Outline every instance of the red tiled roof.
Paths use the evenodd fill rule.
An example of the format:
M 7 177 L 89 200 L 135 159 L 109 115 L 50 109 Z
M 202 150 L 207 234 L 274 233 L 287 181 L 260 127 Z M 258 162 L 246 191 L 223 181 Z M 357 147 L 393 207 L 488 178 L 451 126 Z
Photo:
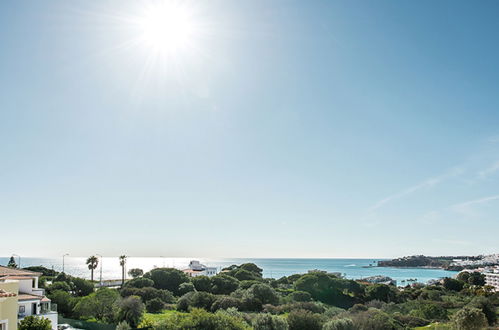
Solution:
M 13 297 L 15 297 L 17 294 L 16 293 L 8 292 L 2 289 L 0 289 L 0 298 Z
M 12 268 L 3 266 L 0 266 L 0 277 L 11 276 L 25 276 L 38 277 L 42 275 L 41 273 L 29 271 L 28 270 Z
M 19 301 L 32 300 L 41 300 L 45 297 L 41 296 L 28 294 L 24 294 L 22 293 L 18 295 L 18 299 Z

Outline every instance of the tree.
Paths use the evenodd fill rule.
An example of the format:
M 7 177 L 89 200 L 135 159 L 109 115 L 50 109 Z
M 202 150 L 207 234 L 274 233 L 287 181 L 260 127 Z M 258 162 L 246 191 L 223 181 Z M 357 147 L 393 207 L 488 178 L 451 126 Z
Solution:
M 69 316 L 71 314 L 72 310 L 72 302 L 74 298 L 72 298 L 70 294 L 66 291 L 58 290 L 52 291 L 51 289 L 49 296 L 49 297 L 54 305 L 56 303 L 58 312 L 65 316 Z M 61 282 L 62 283 L 66 284 L 67 283 Z M 55 284 L 57 283 L 54 283 L 51 287 Z
M 141 301 L 140 297 L 136 296 L 131 296 L 122 300 L 119 305 L 118 316 L 118 321 L 126 321 L 132 328 L 136 328 L 140 322 L 143 315 L 145 309 L 145 305 Z
M 74 294 L 77 296 L 81 297 L 86 296 L 94 292 L 94 283 L 90 281 L 81 278 L 75 277 L 71 278 L 74 289 Z
M 125 287 L 143 288 L 146 287 L 153 287 L 154 285 L 154 281 L 148 278 L 143 277 L 139 277 L 128 281 L 127 282 L 125 285 Z
M 468 284 L 473 285 L 480 286 L 484 286 L 486 282 L 485 279 L 485 275 L 479 272 L 471 272 L 468 279 Z
M 247 294 L 259 300 L 263 304 L 272 304 L 274 305 L 278 303 L 279 299 L 279 297 L 277 293 L 273 288 L 266 284 L 255 284 L 247 290 Z
M 329 321 L 324 324 L 322 329 L 325 330 L 355 330 L 355 328 L 352 320 L 347 318 L 339 318 L 341 319 L 337 319 L 331 320 Z
M 207 292 L 211 291 L 211 281 L 209 277 L 207 276 L 196 276 L 191 279 L 191 281 L 195 287 L 197 291 L 203 291 Z
M 439 321 L 443 321 L 448 319 L 448 315 L 447 310 L 438 304 L 429 302 L 431 303 L 424 303 L 420 304 L 419 308 L 415 309 L 410 312 L 410 316 L 414 316 L 420 318 L 428 320 Z
M 497 319 L 496 308 L 494 305 L 488 298 L 484 297 L 476 297 L 470 302 L 469 307 L 474 307 L 479 309 L 483 312 L 487 319 L 489 325 L 494 325 Z
M 311 297 L 310 293 L 303 291 L 294 291 L 290 294 L 290 298 L 294 301 L 301 302 L 307 302 L 311 300 Z
M 457 330 L 477 330 L 487 328 L 488 325 L 486 317 L 483 312 L 479 309 L 475 308 L 465 307 L 456 313 L 453 318 L 454 325 Z
M 157 289 L 152 287 L 136 288 L 124 287 L 120 292 L 121 296 L 126 297 L 135 295 L 141 297 L 142 301 L 145 303 L 150 300 L 157 298 L 161 300 L 165 303 L 173 303 L 175 300 L 175 298 L 171 292 L 167 290 Z
M 322 320 L 320 315 L 311 313 L 311 312 L 303 310 L 296 310 L 298 311 L 293 311 L 289 313 L 287 320 L 290 330 L 305 330 L 303 329 L 312 330 L 322 330 Z
M 119 257 L 119 261 L 121 268 L 122 266 L 122 282 L 121 286 L 123 287 L 125 282 L 125 269 L 127 257 L 126 255 L 122 255 Z
M 228 275 L 223 274 L 219 274 L 211 278 L 212 287 L 211 291 L 215 294 L 229 294 L 236 290 L 239 286 L 239 281 L 233 277 Z
M 462 290 L 464 286 L 464 282 L 455 279 L 449 278 L 444 278 L 444 280 L 443 285 L 445 289 L 453 291 L 460 291 Z
M 157 313 L 161 312 L 164 308 L 165 304 L 164 303 L 161 299 L 157 298 L 153 298 L 155 299 L 152 299 L 146 303 L 146 308 L 147 312 L 152 313 Z
M 397 299 L 396 298 L 397 292 L 395 288 L 391 286 L 384 284 L 372 284 L 374 285 L 369 285 L 366 289 L 366 295 L 368 300 L 379 300 L 387 303 L 392 302 Z
M 287 321 L 283 317 L 276 316 L 269 314 L 258 314 L 253 320 L 252 325 L 255 330 L 288 330 L 289 328 Z
M 144 273 L 144 271 L 142 269 L 138 268 L 133 268 L 128 271 L 128 275 L 129 275 L 134 279 L 143 275 Z
M 51 330 L 52 328 L 50 319 L 38 317 L 32 316 L 26 316 L 24 319 L 19 322 L 18 330 Z
M 168 290 L 172 292 L 176 295 L 179 295 L 179 288 L 180 284 L 184 283 L 189 282 L 189 279 L 185 273 L 179 270 L 172 268 L 156 268 L 145 274 L 144 277 L 151 279 L 154 283 L 154 287 L 158 289 L 164 289 Z
M 106 322 L 113 322 L 116 309 L 121 298 L 116 290 L 105 288 L 100 288 L 95 292 L 85 297 L 81 298 L 74 308 L 75 313 L 84 318 L 95 318 L 98 320 Z
M 7 267 L 12 268 L 18 268 L 18 266 L 15 261 L 14 256 L 11 256 L 7 265 Z
M 189 282 L 185 282 L 185 283 L 180 284 L 179 289 L 179 294 L 183 295 L 189 292 L 195 291 L 195 288 L 193 284 Z
M 99 262 L 98 258 L 95 256 L 90 256 L 86 261 L 88 268 L 91 272 L 91 279 L 92 283 L 94 279 L 94 271 L 97 267 Z

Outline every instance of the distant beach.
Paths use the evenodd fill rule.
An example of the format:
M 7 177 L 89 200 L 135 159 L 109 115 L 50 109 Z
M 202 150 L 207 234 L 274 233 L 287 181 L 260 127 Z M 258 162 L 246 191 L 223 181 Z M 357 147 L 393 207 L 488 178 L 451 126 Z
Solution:
M 263 277 L 278 278 L 298 273 L 305 273 L 310 270 L 315 269 L 331 272 L 337 272 L 349 279 L 358 279 L 378 275 L 388 276 L 397 281 L 399 286 L 409 279 L 417 279 L 417 282 L 425 283 L 433 279 L 455 276 L 457 272 L 431 268 L 406 268 L 384 267 L 368 267 L 376 262 L 385 259 L 299 259 L 277 258 L 263 258 L 259 259 L 245 258 L 186 258 L 135 257 L 129 257 L 126 268 L 140 268 L 146 271 L 158 267 L 171 267 L 181 269 L 186 268 L 190 260 L 199 260 L 208 266 L 217 267 L 219 271 L 223 268 L 231 265 L 252 262 L 263 268 Z M 85 263 L 86 257 L 65 257 L 65 272 L 71 275 L 86 278 L 90 278 L 90 272 Z M 21 266 L 23 267 L 39 265 L 59 271 L 62 271 L 62 258 L 37 258 L 21 257 Z M 106 280 L 111 279 L 120 279 L 121 271 L 117 257 L 104 257 L 102 261 L 102 278 Z M 0 257 L 0 265 L 7 265 L 8 257 Z M 95 276 L 98 280 L 100 274 L 100 263 L 95 272 Z

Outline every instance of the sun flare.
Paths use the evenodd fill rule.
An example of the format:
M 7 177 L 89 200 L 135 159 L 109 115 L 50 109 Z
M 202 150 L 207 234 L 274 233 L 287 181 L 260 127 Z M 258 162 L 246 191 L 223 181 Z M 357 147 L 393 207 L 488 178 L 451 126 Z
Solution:
M 162 2 L 146 9 L 143 16 L 139 20 L 139 26 L 143 43 L 160 53 L 167 54 L 174 54 L 180 51 L 184 51 L 191 46 L 196 33 L 196 23 L 191 10 L 187 7 L 174 2 Z

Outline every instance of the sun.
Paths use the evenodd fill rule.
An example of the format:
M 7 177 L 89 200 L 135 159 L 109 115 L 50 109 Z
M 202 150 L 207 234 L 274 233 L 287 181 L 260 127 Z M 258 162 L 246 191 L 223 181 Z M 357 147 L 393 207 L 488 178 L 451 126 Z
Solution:
M 141 35 L 140 38 L 143 43 L 158 53 L 169 55 L 175 54 L 184 51 L 192 46 L 197 30 L 196 21 L 193 15 L 192 8 L 173 1 L 164 1 L 145 8 L 143 15 L 139 18 L 138 23 Z

